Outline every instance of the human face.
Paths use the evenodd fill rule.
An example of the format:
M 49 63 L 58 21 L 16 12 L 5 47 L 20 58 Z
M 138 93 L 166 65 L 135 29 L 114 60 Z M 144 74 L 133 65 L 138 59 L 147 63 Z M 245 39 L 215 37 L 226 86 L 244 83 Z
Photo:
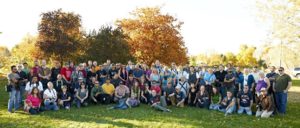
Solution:
M 222 71 L 224 70 L 224 67 L 223 66 L 219 66 L 219 70 Z
M 41 64 L 42 62 L 42 66 L 46 66 L 46 60 L 42 60 Z
M 284 69 L 280 68 L 278 70 L 279 74 L 283 74 L 284 73 Z
M 67 88 L 65 87 L 61 90 L 64 92 L 68 91 L 67 90 Z
M 81 89 L 84 89 L 85 88 L 85 84 L 81 84 Z
M 217 94 L 217 90 L 214 86 L 213 91 L 214 92 L 212 93 Z
M 232 93 L 231 92 L 227 92 L 227 97 L 231 98 L 232 97 Z
M 47 83 L 49 89 L 52 89 L 53 87 L 53 83 L 49 82 L 48 81 L 48 85 Z
M 17 68 L 15 66 L 12 70 L 12 72 L 16 73 L 17 72 Z
M 268 69 L 272 72 L 276 72 L 275 71 L 276 68 L 273 66 L 272 66 Z
M 37 82 L 38 80 L 38 78 L 37 77 L 33 77 L 32 80 L 33 82 Z
M 37 88 L 36 87 L 33 91 L 34 94 L 38 94 L 38 92 L 39 92 Z
M 245 93 L 247 93 L 249 89 L 249 87 L 248 86 L 244 86 L 244 89 L 243 89 Z
M 205 87 L 203 86 L 201 86 L 200 89 L 201 92 L 204 92 L 205 91 Z

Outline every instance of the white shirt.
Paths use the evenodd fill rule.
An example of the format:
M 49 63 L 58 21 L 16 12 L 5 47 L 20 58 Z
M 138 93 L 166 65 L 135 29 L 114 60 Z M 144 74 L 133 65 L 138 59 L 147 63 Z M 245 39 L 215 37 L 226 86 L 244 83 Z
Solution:
M 38 82 L 38 86 L 36 83 L 27 82 L 25 89 L 25 91 L 28 91 L 26 92 L 31 93 L 32 89 L 35 87 L 37 87 L 40 92 L 43 91 L 43 86 L 41 82 Z
M 46 98 L 52 99 L 52 101 L 56 101 L 57 97 L 57 93 L 55 89 L 53 88 L 52 90 L 48 89 L 47 88 L 44 92 L 44 96 L 48 97 Z M 45 97 L 43 98 L 46 99 Z
M 257 83 L 259 79 L 259 71 L 255 73 L 253 71 L 252 74 L 254 78 L 256 84 Z

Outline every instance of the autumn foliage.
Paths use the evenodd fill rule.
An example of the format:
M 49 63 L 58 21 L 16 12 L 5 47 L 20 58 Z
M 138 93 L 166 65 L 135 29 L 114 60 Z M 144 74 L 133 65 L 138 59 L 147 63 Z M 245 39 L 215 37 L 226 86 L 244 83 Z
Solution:
M 148 64 L 152 64 L 155 60 L 159 60 L 163 63 L 168 65 L 172 62 L 179 64 L 186 64 L 188 61 L 187 53 L 187 49 L 184 44 L 183 38 L 180 33 L 181 26 L 184 22 L 179 22 L 177 19 L 170 15 L 161 13 L 160 8 L 157 7 L 153 8 L 138 8 L 130 14 L 134 17 L 130 18 L 127 18 L 119 20 L 115 23 L 123 30 L 124 34 L 128 36 L 127 40 L 130 47 L 131 54 L 136 58 L 138 62 L 144 62 Z

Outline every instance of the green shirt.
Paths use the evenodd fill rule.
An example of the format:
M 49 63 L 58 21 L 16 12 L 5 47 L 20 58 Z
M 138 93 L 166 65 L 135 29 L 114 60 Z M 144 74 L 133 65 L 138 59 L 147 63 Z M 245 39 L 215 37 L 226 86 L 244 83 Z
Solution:
M 279 76 L 281 75 L 277 75 L 275 79 L 275 91 L 278 92 L 282 92 L 287 89 L 288 85 L 288 83 L 292 81 L 290 76 L 286 74 L 282 74 L 284 75 Z
M 217 104 L 219 101 L 220 95 L 214 95 L 210 98 L 212 98 L 212 104 Z
M 97 87 L 93 87 L 91 91 L 91 96 L 93 96 L 93 98 L 96 94 L 97 93 L 102 93 L 103 91 L 101 87 L 99 85 L 98 89 Z

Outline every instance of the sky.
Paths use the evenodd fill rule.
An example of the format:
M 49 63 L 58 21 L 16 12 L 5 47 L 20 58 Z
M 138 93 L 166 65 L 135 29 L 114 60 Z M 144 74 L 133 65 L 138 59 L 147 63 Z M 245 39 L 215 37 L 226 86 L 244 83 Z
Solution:
M 268 27 L 259 21 L 256 14 L 255 0 L 105 0 L 43 0 L 4 0 L 0 2 L 0 33 L 0 46 L 6 46 L 10 49 L 21 41 L 27 34 L 34 35 L 38 35 L 37 28 L 40 18 L 40 13 L 55 10 L 60 8 L 64 11 L 73 12 L 82 16 L 82 25 L 84 30 L 87 31 L 94 29 L 98 29 L 103 25 L 114 25 L 116 19 L 127 18 L 131 15 L 128 14 L 137 8 L 144 7 L 152 7 L 157 6 L 162 7 L 162 13 L 168 13 L 178 18 L 179 20 L 184 22 L 181 32 L 188 50 L 188 55 L 196 55 L 200 53 L 215 52 L 221 53 L 230 52 L 237 53 L 240 45 L 243 44 L 258 46 L 262 43 L 267 36 Z

